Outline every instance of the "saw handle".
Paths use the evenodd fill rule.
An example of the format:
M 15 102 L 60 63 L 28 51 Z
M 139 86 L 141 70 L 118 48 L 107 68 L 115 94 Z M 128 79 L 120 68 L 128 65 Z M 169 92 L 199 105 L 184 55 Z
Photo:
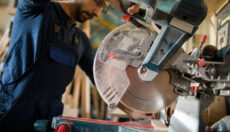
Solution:
M 135 19 L 131 16 L 126 14 L 123 14 L 125 15 L 121 18 L 125 21 L 130 22 L 135 25 L 135 26 L 139 28 L 142 27 L 142 24 L 141 24 Z
M 135 19 L 140 19 L 144 21 L 147 21 L 148 18 L 152 18 L 156 8 L 156 4 L 158 0 L 121 0 L 121 5 L 122 11 L 126 14 L 130 14 L 126 11 L 135 4 L 139 4 L 141 7 L 141 12 L 143 11 L 143 13 L 141 13 L 135 14 L 131 16 Z

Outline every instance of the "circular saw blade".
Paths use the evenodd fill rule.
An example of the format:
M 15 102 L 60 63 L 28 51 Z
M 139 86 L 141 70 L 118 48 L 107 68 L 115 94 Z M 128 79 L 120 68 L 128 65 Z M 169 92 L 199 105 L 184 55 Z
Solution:
M 156 77 L 153 81 L 143 81 L 139 78 L 138 73 L 138 69 L 130 66 L 128 66 L 126 72 L 130 81 L 130 84 L 121 101 L 122 104 L 130 109 L 136 110 L 137 111 L 149 113 L 153 112 L 157 112 L 166 107 L 170 105 L 177 97 L 177 96 L 173 91 L 174 86 L 170 84 L 170 77 L 169 73 L 165 70 L 161 71 Z
M 128 108 L 133 110 L 147 113 L 160 111 L 163 108 L 170 105 L 177 97 L 177 95 L 173 93 L 173 85 L 169 84 L 170 77 L 168 72 L 164 70 L 160 72 L 156 78 L 152 81 L 142 81 L 139 77 L 138 72 L 138 68 L 143 60 L 146 54 L 141 58 L 137 60 L 128 58 L 119 58 L 115 57 L 110 54 L 113 49 L 117 49 L 130 52 L 134 52 L 138 51 L 141 43 L 151 43 L 154 39 L 154 33 L 156 37 L 156 32 L 152 31 L 151 32 L 141 28 L 137 28 L 131 24 L 129 23 L 120 26 L 107 35 L 98 49 L 95 59 L 94 64 L 94 73 L 95 83 L 98 91 L 103 99 L 110 107 L 114 107 L 119 103 L 121 103 Z M 153 40 L 149 40 L 148 38 L 152 38 Z

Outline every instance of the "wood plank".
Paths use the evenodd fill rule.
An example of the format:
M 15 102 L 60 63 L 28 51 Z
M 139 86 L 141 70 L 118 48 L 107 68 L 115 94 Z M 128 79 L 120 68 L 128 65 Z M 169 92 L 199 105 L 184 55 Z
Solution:
M 214 103 L 210 105 L 209 109 L 208 110 L 208 121 L 209 125 L 214 123 L 221 119 L 222 118 L 226 115 L 226 110 L 225 101 L 224 97 L 220 96 L 216 96 L 215 99 Z
M 121 108 L 115 107 L 117 108 L 113 108 L 113 109 L 109 111 L 109 115 L 111 116 L 111 121 L 117 122 L 119 119 L 120 118 L 130 118 L 125 112 L 120 109 Z
M 9 37 L 4 45 L 3 43 L 3 46 L 0 50 L 0 57 L 2 58 L 7 47 L 8 47 L 10 43 L 10 39 Z
M 72 105 L 73 108 L 78 109 L 79 105 L 80 92 L 81 78 L 82 71 L 79 66 L 77 66 L 75 74 L 73 92 L 73 107 Z
M 95 118 L 98 119 L 100 118 L 99 113 L 99 102 L 100 98 L 98 97 L 98 93 L 96 87 L 94 86 L 92 86 L 92 90 L 93 100 L 93 107 L 95 111 Z
M 82 117 L 85 118 L 90 118 L 90 83 L 88 78 L 84 72 L 82 82 L 82 91 L 81 95 L 82 95 L 81 101 L 82 107 Z
M 104 120 L 105 112 L 105 102 L 103 101 L 101 101 L 100 112 L 100 119 L 103 120 Z
M 85 84 L 86 96 L 85 100 L 86 98 L 86 118 L 90 118 L 91 113 L 90 109 L 91 111 L 91 101 L 90 103 L 91 99 L 91 93 L 90 95 L 91 91 L 90 84 L 90 78 L 89 80 L 88 76 L 85 75 Z
M 86 74 L 84 72 L 82 80 L 82 100 L 81 98 L 82 106 L 82 117 L 86 118 L 90 118 L 90 104 L 91 106 L 90 99 L 90 81 Z M 90 21 L 86 21 L 84 24 L 83 22 L 82 29 L 86 34 L 89 38 L 90 36 Z
M 73 109 L 70 104 L 66 104 L 65 103 L 63 112 L 62 116 L 68 116 L 77 117 L 78 113 L 78 109 Z
M 8 40 L 7 39 L 10 37 L 8 36 L 9 34 L 10 29 L 7 29 L 4 33 L 0 41 L 0 44 L 1 50 L 4 45 L 4 42 Z
M 71 101 L 70 92 L 72 85 L 72 81 L 66 88 L 66 89 L 62 97 L 62 102 L 65 104 L 71 104 Z

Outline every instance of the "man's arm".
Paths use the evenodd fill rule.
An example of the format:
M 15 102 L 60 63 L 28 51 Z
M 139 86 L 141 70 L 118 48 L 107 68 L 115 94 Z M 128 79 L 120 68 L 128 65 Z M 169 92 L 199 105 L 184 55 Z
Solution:
M 134 111 L 126 107 L 120 103 L 116 106 L 118 107 L 125 112 L 128 116 L 134 120 L 147 120 L 158 119 L 159 117 L 158 113 L 154 113 L 148 114 L 140 112 Z
M 50 0 L 18 0 L 18 8 L 21 9 L 27 9 L 38 8 L 42 8 L 46 3 L 50 2 Z
M 82 36 L 83 36 L 84 44 L 83 43 L 84 49 L 82 50 L 84 50 L 80 60 L 79 63 L 79 65 L 81 68 L 82 69 L 86 72 L 87 76 L 90 78 L 91 82 L 95 85 L 93 74 L 93 69 L 94 57 L 94 53 L 89 40 L 85 33 L 83 33 Z

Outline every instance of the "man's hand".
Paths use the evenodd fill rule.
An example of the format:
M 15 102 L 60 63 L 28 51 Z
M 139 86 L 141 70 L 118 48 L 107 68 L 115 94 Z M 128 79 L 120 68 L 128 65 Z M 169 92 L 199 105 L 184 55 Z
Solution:
M 127 12 L 131 15 L 138 13 L 139 13 L 140 9 L 140 5 L 139 4 L 135 4 L 133 5 L 127 9 Z
M 127 9 L 127 12 L 131 15 L 132 15 L 139 12 L 140 9 L 140 5 L 136 4 L 133 5 Z M 120 0 L 108 0 L 106 1 L 110 1 L 108 2 L 112 5 L 111 6 L 121 11 L 122 12 L 123 12 L 121 6 Z
M 158 113 L 154 113 L 148 114 L 140 112 L 136 112 L 130 109 L 129 109 L 123 105 L 119 103 L 118 106 L 120 109 L 121 109 L 129 116 L 134 120 L 147 120 L 158 119 L 159 117 Z

